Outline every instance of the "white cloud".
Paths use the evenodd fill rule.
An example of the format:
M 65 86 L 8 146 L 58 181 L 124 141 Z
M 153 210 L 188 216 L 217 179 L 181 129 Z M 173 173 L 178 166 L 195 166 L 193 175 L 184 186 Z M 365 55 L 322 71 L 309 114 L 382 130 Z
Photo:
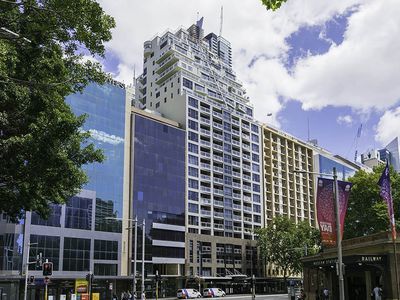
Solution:
M 114 145 L 116 145 L 124 142 L 124 139 L 120 137 L 113 135 L 111 135 L 105 132 L 98 130 L 94 129 L 90 129 L 88 130 L 90 133 L 92 138 L 96 140 L 104 143 L 108 143 Z
M 400 106 L 391 110 L 387 110 L 384 114 L 380 119 L 377 126 L 376 131 L 375 140 L 381 143 L 382 146 L 384 146 L 394 139 L 395 137 L 400 136 Z
M 234 67 L 248 92 L 251 102 L 255 104 L 256 117 L 267 122 L 266 114 L 273 113 L 273 119 L 268 121 L 278 125 L 276 117 L 283 105 L 277 100 L 280 95 L 284 100 L 293 99 L 300 101 L 304 109 L 320 109 L 327 106 L 348 106 L 367 115 L 371 108 L 384 109 L 396 103 L 400 98 L 400 38 L 400 18 L 400 6 L 398 0 L 375 1 L 371 0 L 342 0 L 332 1 L 310 0 L 290 0 L 275 12 L 267 11 L 258 0 L 249 1 L 237 0 L 172 0 L 153 0 L 143 1 L 119 0 L 117 6 L 114 1 L 99 0 L 101 4 L 107 12 L 116 18 L 117 27 L 114 31 L 113 38 L 106 46 L 119 58 L 117 78 L 126 83 L 131 83 L 134 65 L 138 71 L 142 68 L 143 54 L 143 42 L 163 33 L 167 28 L 174 30 L 182 26 L 188 27 L 195 22 L 197 12 L 205 18 L 204 27 L 206 33 L 212 31 L 219 33 L 220 6 L 224 6 L 223 36 L 232 42 Z M 303 26 L 322 25 L 333 17 L 355 9 L 357 9 L 350 17 L 343 41 L 339 46 L 332 43 L 328 52 L 320 55 L 308 55 L 298 60 L 290 73 L 285 69 L 284 62 L 290 48 L 285 39 Z M 250 69 L 248 65 L 255 57 L 259 57 Z M 322 31 L 321 37 L 326 37 Z
M 351 125 L 353 123 L 353 119 L 352 116 L 348 115 L 344 115 L 343 117 L 342 115 L 338 117 L 336 121 L 337 121 L 337 123 L 341 125 L 343 124 L 347 125 Z

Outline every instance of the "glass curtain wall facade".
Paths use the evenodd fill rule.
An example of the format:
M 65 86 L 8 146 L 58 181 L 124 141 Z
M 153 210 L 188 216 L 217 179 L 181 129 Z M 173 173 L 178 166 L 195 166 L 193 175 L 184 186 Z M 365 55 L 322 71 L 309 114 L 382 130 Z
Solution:
M 133 127 L 134 139 L 132 140 L 133 148 L 133 214 L 137 216 L 139 225 L 138 232 L 138 262 L 142 261 L 142 221 L 146 220 L 146 236 L 145 259 L 147 274 L 155 274 L 156 270 L 161 275 L 181 275 L 185 256 L 185 237 L 184 233 L 185 229 L 185 131 L 158 120 L 145 116 L 140 113 L 133 113 Z M 138 271 L 142 265 L 138 264 Z
M 75 115 L 88 115 L 82 130 L 91 132 L 91 138 L 87 141 L 103 151 L 105 158 L 104 162 L 83 166 L 89 178 L 89 182 L 85 185 L 79 194 L 68 199 L 66 205 L 51 205 L 51 214 L 47 220 L 43 220 L 35 213 L 27 212 L 26 217 L 26 227 L 22 224 L 12 224 L 5 215 L 1 215 L 0 226 L 0 274 L 5 276 L 0 276 L 0 288 L 7 289 L 8 295 L 14 295 L 10 299 L 19 299 L 18 293 L 10 293 L 14 278 L 17 285 L 23 286 L 24 282 L 21 270 L 28 254 L 31 261 L 35 261 L 37 256 L 41 254 L 43 259 L 53 263 L 52 287 L 49 293 L 59 300 L 61 293 L 62 287 L 68 280 L 68 285 L 74 286 L 76 278 L 84 278 L 89 271 L 94 272 L 95 276 L 116 276 L 121 269 L 121 262 L 122 234 L 121 221 L 105 219 L 109 217 L 122 217 L 122 210 L 124 198 L 124 179 L 125 139 L 130 134 L 124 130 L 130 121 L 126 116 L 130 109 L 130 101 L 127 100 L 125 87 L 117 82 L 111 81 L 102 86 L 94 84 L 88 85 L 82 93 L 73 94 L 66 98 L 67 103 Z M 29 286 L 28 298 L 43 293 L 43 278 L 42 271 L 33 263 L 30 267 L 29 274 L 35 276 L 38 284 Z M 62 293 L 70 297 L 70 289 L 64 289 Z M 27 253 L 28 243 L 35 243 Z M 109 252 L 114 255 L 102 256 L 103 252 Z M 16 290 L 24 291 L 17 286 Z
M 338 178 L 338 180 L 346 180 L 350 177 L 354 175 L 357 170 L 358 169 L 352 168 L 342 163 L 336 161 L 320 154 L 318 156 L 319 166 L 319 170 L 317 170 L 321 173 L 329 174 L 333 174 L 333 168 L 335 167 L 337 172 Z

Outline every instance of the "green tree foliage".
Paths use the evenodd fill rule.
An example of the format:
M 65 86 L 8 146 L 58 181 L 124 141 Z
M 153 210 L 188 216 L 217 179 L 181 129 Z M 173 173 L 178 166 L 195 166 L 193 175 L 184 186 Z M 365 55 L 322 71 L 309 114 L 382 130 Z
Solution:
M 43 218 L 49 214 L 49 203 L 64 203 L 67 198 L 77 192 L 87 180 L 81 165 L 104 160 L 102 153 L 87 142 L 89 134 L 81 131 L 85 116 L 76 117 L 64 100 L 67 95 L 81 91 L 90 82 L 103 83 L 106 78 L 99 64 L 82 60 L 83 54 L 102 57 L 105 51 L 103 43 L 111 39 L 111 30 L 115 25 L 113 18 L 105 14 L 97 2 L 93 0 L 0 0 L 0 90 L 0 210 L 15 218 L 20 217 L 24 211 L 37 211 Z
M 265 5 L 267 9 L 268 10 L 272 10 L 274 11 L 281 7 L 282 4 L 288 0 L 261 0 L 263 5 Z
M 386 202 L 383 201 L 379 194 L 380 188 L 377 183 L 385 166 L 377 166 L 372 173 L 368 173 L 362 170 L 356 172 L 354 176 L 348 179 L 353 185 L 349 199 L 344 228 L 344 239 L 362 236 L 384 231 L 389 230 L 389 221 Z M 391 167 L 390 174 L 392 192 L 392 196 L 394 204 L 394 210 L 397 223 L 400 221 L 399 215 L 400 195 L 400 176 Z
M 319 231 L 316 229 L 311 227 L 307 221 L 296 224 L 291 220 L 282 216 L 278 216 L 273 220 L 272 224 L 257 231 L 258 237 L 258 247 L 259 245 L 261 255 L 267 262 L 275 265 L 283 270 L 285 281 L 288 274 L 299 273 L 302 269 L 301 257 L 305 255 L 306 248 L 308 255 L 314 254 L 319 250 L 320 238 Z

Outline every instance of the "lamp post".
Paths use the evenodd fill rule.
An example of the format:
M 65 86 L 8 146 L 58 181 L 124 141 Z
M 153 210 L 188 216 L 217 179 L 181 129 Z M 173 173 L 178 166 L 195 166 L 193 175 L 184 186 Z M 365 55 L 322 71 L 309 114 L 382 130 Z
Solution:
M 337 172 L 335 167 L 333 167 L 333 174 L 322 173 L 314 172 L 310 172 L 305 170 L 301 170 L 295 169 L 294 173 L 306 174 L 319 175 L 333 177 L 334 183 L 335 210 L 336 220 L 336 225 L 337 247 L 338 262 L 337 265 L 337 271 L 339 282 L 339 300 L 345 300 L 344 283 L 343 269 L 342 246 L 342 241 L 340 219 L 340 209 L 339 198 L 338 187 Z
M 104 219 L 108 220 L 112 220 L 129 221 L 133 223 L 133 226 L 131 226 L 124 229 L 129 230 L 133 229 L 134 227 L 134 247 L 133 261 L 134 261 L 133 265 L 133 269 L 132 290 L 132 294 L 135 295 L 136 291 L 136 283 L 137 261 L 137 236 L 138 220 L 136 215 L 134 219 L 127 218 L 123 218 L 107 217 Z M 144 249 L 145 251 L 144 242 L 144 236 L 143 234 L 142 251 L 142 294 L 144 290 L 143 285 L 144 287 L 144 267 L 143 269 L 144 261 Z M 145 220 L 143 220 L 143 233 L 145 230 Z M 132 265 L 131 264 L 132 259 L 129 259 L 129 263 L 128 266 Z M 132 249 L 128 250 L 132 252 Z

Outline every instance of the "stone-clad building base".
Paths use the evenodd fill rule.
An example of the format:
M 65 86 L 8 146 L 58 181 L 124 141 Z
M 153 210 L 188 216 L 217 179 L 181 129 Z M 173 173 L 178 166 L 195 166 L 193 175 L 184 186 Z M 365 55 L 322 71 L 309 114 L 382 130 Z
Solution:
M 367 300 L 371 299 L 371 292 L 376 285 L 382 285 L 384 295 L 384 299 L 400 299 L 397 295 L 395 266 L 394 257 L 394 249 L 390 234 L 385 232 L 368 236 L 346 240 L 342 241 L 343 257 L 343 262 L 345 266 L 345 298 L 350 300 Z M 339 299 L 338 282 L 338 277 L 336 272 L 337 252 L 336 247 L 331 249 L 327 249 L 317 255 L 304 258 L 304 289 L 309 300 L 322 299 L 318 297 L 324 288 L 328 288 L 331 295 L 330 299 Z M 400 262 L 399 247 L 400 249 L 400 242 L 397 241 L 397 258 Z

